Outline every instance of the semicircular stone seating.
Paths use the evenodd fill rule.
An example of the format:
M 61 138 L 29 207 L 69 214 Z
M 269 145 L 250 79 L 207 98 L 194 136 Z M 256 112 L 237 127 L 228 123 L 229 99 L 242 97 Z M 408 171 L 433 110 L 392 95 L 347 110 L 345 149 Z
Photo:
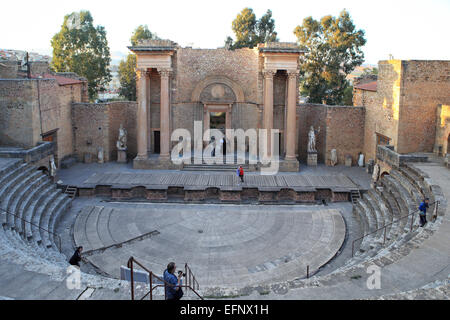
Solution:
M 67 257 L 58 251 L 58 241 L 47 232 L 35 226 L 54 232 L 60 218 L 70 207 L 72 200 L 35 167 L 18 160 L 0 168 L 0 208 L 14 213 L 16 216 L 0 213 L 0 261 L 9 261 L 32 268 L 36 266 L 40 271 L 50 274 L 61 274 L 61 280 L 65 277 L 64 271 L 68 266 Z M 354 215 L 360 222 L 363 234 L 366 235 L 356 248 L 354 257 L 350 259 L 341 267 L 325 275 L 314 276 L 316 284 L 343 278 L 349 271 L 381 259 L 386 259 L 393 263 L 413 249 L 401 250 L 410 242 L 419 243 L 431 235 L 434 229 L 432 217 L 433 213 L 432 206 L 428 212 L 429 225 L 425 228 L 418 228 L 418 205 L 424 197 L 430 198 L 430 204 L 441 198 L 431 180 L 413 166 L 407 165 L 405 167 L 393 168 L 390 173 L 379 180 L 378 187 L 363 194 L 354 206 Z M 85 284 L 96 284 L 100 286 L 112 288 L 123 282 L 98 276 L 84 274 Z M 443 204 L 439 209 L 438 216 L 444 215 L 446 208 Z M 233 294 L 232 288 L 228 288 L 228 294 Z M 207 295 L 209 287 L 202 293 Z M 275 282 L 267 285 L 278 286 Z M 34 225 L 26 222 L 31 221 Z
M 70 208 L 72 199 L 65 194 L 45 175 L 34 166 L 24 163 L 22 159 L 0 159 L 0 209 L 0 269 L 6 272 L 0 272 L 0 283 L 6 287 L 12 286 L 19 299 L 24 298 L 19 292 L 25 292 L 23 296 L 33 299 L 77 299 L 87 287 L 104 289 L 100 295 L 104 298 L 113 297 L 129 298 L 129 288 L 128 283 L 120 280 L 106 278 L 102 276 L 89 274 L 81 272 L 81 289 L 76 290 L 68 289 L 65 282 L 68 276 L 67 269 L 70 265 L 66 256 L 59 251 L 59 240 L 43 229 L 55 233 L 59 220 Z M 14 280 L 10 275 L 15 272 L 17 277 L 23 276 L 29 278 L 32 273 L 32 281 L 28 284 L 38 286 L 32 293 L 25 283 L 22 290 L 13 284 Z M 7 297 L 15 292 L 6 291 L 0 294 Z M 46 292 L 46 288 L 52 289 L 52 293 Z M 103 297 L 106 291 L 110 296 Z M 5 211 L 15 214 L 5 214 Z M 118 288 L 124 288 L 119 293 Z
M 418 207 L 421 201 L 427 196 L 430 200 L 430 204 L 435 201 L 434 197 L 430 190 L 420 175 L 414 172 L 410 166 L 393 168 L 388 175 L 383 176 L 378 182 L 378 187 L 370 190 L 359 198 L 354 206 L 354 214 L 360 222 L 361 226 L 362 234 L 367 235 L 359 243 L 359 247 L 355 248 L 356 253 L 354 258 L 350 259 L 345 266 L 351 266 L 377 255 L 382 249 L 394 247 L 411 239 L 417 235 L 419 224 Z M 430 221 L 432 212 L 428 211 L 428 221 Z
M 71 199 L 53 184 L 50 179 L 34 166 L 18 162 L 8 168 L 7 173 L 0 177 L 0 204 L 2 220 L 1 221 L 4 228 L 12 230 L 22 237 L 28 240 L 34 239 L 38 244 L 42 244 L 48 248 L 52 247 L 57 249 L 59 244 L 51 234 L 55 234 L 55 227 L 59 217 L 70 208 Z M 29 222 L 34 222 L 36 226 L 31 225 Z

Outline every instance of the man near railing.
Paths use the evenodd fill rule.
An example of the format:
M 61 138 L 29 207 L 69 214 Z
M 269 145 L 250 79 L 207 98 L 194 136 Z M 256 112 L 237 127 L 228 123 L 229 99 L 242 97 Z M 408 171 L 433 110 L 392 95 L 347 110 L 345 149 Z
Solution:
M 183 296 L 183 292 L 181 287 L 182 283 L 182 279 L 183 273 L 178 273 L 178 277 L 174 275 L 176 268 L 176 266 L 174 262 L 170 262 L 167 266 L 167 268 L 164 272 L 164 281 L 168 283 L 169 283 L 169 285 L 165 285 L 166 296 L 166 300 L 179 300 Z
M 419 212 L 420 222 L 420 227 L 423 227 L 427 222 L 426 217 L 426 213 L 427 209 L 429 206 L 429 200 L 428 198 L 424 198 L 426 199 L 421 203 L 419 207 L 420 213 Z

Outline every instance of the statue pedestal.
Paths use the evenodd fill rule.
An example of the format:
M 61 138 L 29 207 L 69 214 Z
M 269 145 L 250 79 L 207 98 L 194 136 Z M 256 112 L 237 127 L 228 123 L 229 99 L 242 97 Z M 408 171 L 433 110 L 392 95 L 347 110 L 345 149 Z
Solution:
M 346 155 L 345 158 L 345 166 L 350 167 L 352 166 L 352 159 L 351 155 Z
M 310 166 L 317 166 L 317 152 L 308 152 L 307 155 L 307 165 Z
M 127 159 L 126 150 L 118 150 L 117 153 L 117 162 L 122 163 L 127 163 Z

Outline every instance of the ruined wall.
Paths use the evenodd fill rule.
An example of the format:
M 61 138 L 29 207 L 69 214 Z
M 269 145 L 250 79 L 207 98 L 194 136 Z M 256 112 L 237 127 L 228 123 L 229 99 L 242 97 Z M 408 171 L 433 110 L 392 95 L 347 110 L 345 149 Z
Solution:
M 437 106 L 436 117 L 436 137 L 435 141 L 434 152 L 439 155 L 444 155 L 450 153 L 450 148 L 449 144 L 450 138 L 450 104 L 442 105 L 442 104 Z
M 36 107 L 35 105 L 36 101 L 35 92 L 36 80 L 0 79 L 0 145 L 5 146 L 13 146 L 25 148 L 30 148 L 34 146 L 34 136 L 35 136 L 33 124 L 33 111 Z
M 377 100 L 377 92 L 375 91 L 371 91 L 359 89 L 354 89 L 353 94 L 353 105 L 356 106 L 370 106 L 375 104 Z
M 345 156 L 349 154 L 352 158 L 352 164 L 357 165 L 358 156 L 359 152 L 363 152 L 364 146 L 364 133 L 365 111 L 364 107 L 342 106 L 327 106 L 326 125 L 326 145 L 325 150 L 326 154 L 324 163 L 329 164 L 332 149 L 336 149 L 337 152 L 338 164 L 345 164 Z
M 134 158 L 137 154 L 137 139 L 136 134 L 137 122 L 136 118 L 137 112 L 137 103 L 132 101 L 126 101 L 122 102 L 112 102 L 108 103 L 108 107 L 109 123 L 108 127 L 109 131 L 109 150 L 105 149 L 105 153 L 108 152 L 110 161 L 114 161 L 117 160 L 117 151 L 116 144 L 119 133 L 120 123 L 127 131 L 127 154 L 130 159 Z
M 398 60 L 391 60 L 389 61 L 380 61 L 378 66 L 379 70 L 377 85 L 377 91 L 375 97 L 365 105 L 365 122 L 364 145 L 364 152 L 366 159 L 375 159 L 377 137 L 376 132 L 391 139 L 390 144 L 396 148 L 398 139 L 398 127 L 400 103 L 400 96 L 402 61 Z
M 402 62 L 402 94 L 400 110 L 400 120 L 398 136 L 398 146 L 397 150 L 399 153 L 422 152 L 432 152 L 434 146 L 436 130 L 435 122 L 437 105 L 448 102 L 450 95 L 450 61 L 423 61 L 413 60 Z
M 125 101 L 123 102 L 99 103 L 76 103 L 72 104 L 73 123 L 74 127 L 75 152 L 78 156 L 80 160 L 84 159 L 84 154 L 89 153 L 92 157 L 93 161 L 97 161 L 98 150 L 101 146 L 104 151 L 104 162 L 117 160 L 116 142 L 118 137 L 119 128 L 121 123 L 127 131 L 127 144 L 128 148 L 127 153 L 129 158 L 133 157 L 137 154 L 136 128 L 137 102 Z
M 297 139 L 298 149 L 297 148 L 298 158 L 300 162 L 306 163 L 307 157 L 308 131 L 309 133 L 310 126 L 314 126 L 314 130 L 318 130 L 320 126 L 320 132 L 316 136 L 316 149 L 318 152 L 318 163 L 324 163 L 326 154 L 326 134 L 327 128 L 326 123 L 327 113 L 327 109 L 325 105 L 315 104 L 301 104 L 297 106 L 297 129 L 298 135 Z

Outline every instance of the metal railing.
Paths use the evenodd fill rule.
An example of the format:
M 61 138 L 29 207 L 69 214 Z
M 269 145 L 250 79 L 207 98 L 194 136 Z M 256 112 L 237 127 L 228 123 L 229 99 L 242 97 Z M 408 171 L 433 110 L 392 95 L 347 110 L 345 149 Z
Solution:
M 160 287 L 164 287 L 164 294 L 166 300 L 166 287 L 170 286 L 174 287 L 175 285 L 169 283 L 160 277 L 156 275 L 151 271 L 138 262 L 134 257 L 130 257 L 127 263 L 127 266 L 130 270 L 131 276 L 130 274 L 131 290 L 131 300 L 135 300 L 134 283 L 134 264 L 136 264 L 144 270 L 149 274 L 149 284 L 150 290 L 139 300 L 144 300 L 148 295 L 150 300 L 153 300 L 153 292 L 156 288 Z M 196 294 L 202 301 L 203 297 L 196 291 L 199 289 L 199 285 L 187 263 L 185 265 L 185 274 L 186 284 L 178 286 L 181 288 L 185 288 L 190 290 Z M 155 279 L 163 284 L 154 284 Z
M 10 212 L 2 208 L 0 208 L 0 210 L 19 219 L 24 222 L 36 227 L 39 229 L 44 231 L 54 236 L 58 239 L 58 248 L 59 252 L 63 252 L 62 251 L 61 243 L 62 245 L 61 237 L 57 234 L 39 226 L 31 222 L 24 219 L 16 214 Z
M 352 246 L 352 257 L 354 257 L 354 246 L 355 242 L 363 239 L 368 236 L 379 232 L 379 231 L 384 229 L 384 235 L 383 246 L 385 245 L 387 232 L 387 227 L 388 227 L 404 219 L 409 217 L 409 216 L 417 214 L 421 210 L 417 210 L 404 216 L 402 216 L 396 220 L 391 222 L 392 223 L 387 224 L 382 227 L 375 230 L 369 233 L 364 235 L 361 237 L 354 240 L 353 239 Z M 439 205 L 439 200 L 434 202 L 428 205 L 430 206 L 435 205 L 434 210 L 433 217 L 437 217 L 437 212 Z M 413 228 L 414 218 L 411 219 L 410 232 Z

